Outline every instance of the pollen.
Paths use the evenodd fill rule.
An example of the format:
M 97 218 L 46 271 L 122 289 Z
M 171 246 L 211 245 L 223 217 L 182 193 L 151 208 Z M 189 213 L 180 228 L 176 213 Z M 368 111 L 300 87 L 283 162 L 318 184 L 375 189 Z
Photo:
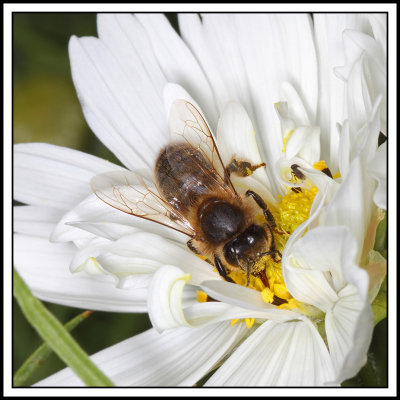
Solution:
M 323 160 L 321 160 L 313 164 L 313 168 L 318 169 L 316 170 L 322 171 L 327 168 L 328 168 L 328 167 L 325 161 Z
M 265 255 L 256 262 L 253 267 L 248 282 L 246 272 L 239 270 L 231 271 L 228 276 L 236 283 L 250 288 L 259 291 L 265 303 L 272 304 L 279 308 L 286 309 L 300 309 L 302 305 L 292 297 L 285 284 L 282 272 L 280 257 L 274 257 L 270 255 Z M 282 254 L 287 241 L 295 229 L 309 217 L 310 209 L 317 191 L 315 187 L 308 189 L 302 188 L 302 191 L 296 192 L 289 190 L 285 196 L 278 196 L 278 203 L 274 205 L 269 204 L 269 208 L 275 220 L 276 226 L 273 230 L 274 244 L 277 251 Z
M 231 322 L 231 326 L 233 326 L 238 323 L 243 322 L 245 322 L 247 328 L 250 329 L 253 325 L 255 321 L 255 318 L 245 318 L 243 319 L 232 319 Z
M 273 214 L 278 226 L 286 232 L 290 234 L 303 222 L 308 218 L 312 203 L 317 192 L 317 188 L 313 187 L 308 190 L 303 189 L 301 192 L 290 192 L 284 196 L 280 196 L 276 212 Z
M 208 296 L 205 292 L 198 290 L 197 293 L 197 301 L 201 303 L 203 302 L 207 302 L 208 298 Z
M 337 179 L 341 177 L 341 175 L 339 171 L 337 172 L 333 175 L 333 179 Z

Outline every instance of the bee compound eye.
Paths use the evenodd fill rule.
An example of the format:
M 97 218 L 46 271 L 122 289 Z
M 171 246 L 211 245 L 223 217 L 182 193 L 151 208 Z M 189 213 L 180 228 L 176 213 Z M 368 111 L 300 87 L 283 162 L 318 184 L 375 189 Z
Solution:
M 236 240 L 232 240 L 234 241 L 229 242 L 225 245 L 223 250 L 226 261 L 230 264 L 235 266 L 239 266 L 239 262 L 238 257 L 240 253 L 240 249 L 237 246 Z

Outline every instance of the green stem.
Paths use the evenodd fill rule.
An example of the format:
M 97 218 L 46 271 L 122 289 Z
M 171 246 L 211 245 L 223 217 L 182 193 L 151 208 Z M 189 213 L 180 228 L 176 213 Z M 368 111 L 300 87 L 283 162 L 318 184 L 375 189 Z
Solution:
M 14 280 L 14 294 L 24 315 L 41 337 L 48 345 L 60 358 L 64 362 L 74 371 L 87 386 L 95 386 L 99 387 L 108 386 L 113 386 L 113 384 L 93 363 L 87 354 L 77 343 L 65 328 L 44 306 L 41 302 L 32 295 L 28 288 L 14 268 L 13 278 Z
M 46 360 L 52 352 L 52 350 L 47 343 L 44 343 L 36 349 L 28 358 L 16 372 L 13 378 L 13 386 L 18 387 L 24 386 L 25 383 Z M 70 332 L 93 313 L 93 311 L 85 311 L 75 317 L 64 325 L 65 329 Z

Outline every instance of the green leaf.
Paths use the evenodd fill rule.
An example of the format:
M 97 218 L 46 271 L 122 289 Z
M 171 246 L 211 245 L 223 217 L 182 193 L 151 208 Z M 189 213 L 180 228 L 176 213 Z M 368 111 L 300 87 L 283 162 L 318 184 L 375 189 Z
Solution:
M 382 320 L 387 317 L 387 277 L 385 277 L 384 281 L 383 281 L 378 294 L 371 305 L 373 313 L 374 321 L 374 325 L 376 325 Z
M 46 360 L 52 352 L 52 350 L 47 343 L 44 343 L 36 350 L 31 355 L 15 373 L 13 379 L 13 386 L 18 387 L 24 386 L 25 383 Z M 71 331 L 93 313 L 93 311 L 85 311 L 74 318 L 65 324 L 64 326 L 67 331 Z
M 375 240 L 374 249 L 375 250 L 381 253 L 382 256 L 387 259 L 387 214 L 385 211 L 385 215 L 384 218 L 380 222 L 377 227 Z
M 24 315 L 42 338 L 49 346 L 81 379 L 87 386 L 95 386 L 99 387 L 108 386 L 113 386 L 113 384 L 92 362 L 86 353 L 77 343 L 65 328 L 44 306 L 39 300 L 34 297 L 15 269 L 13 273 L 14 287 L 14 294 Z

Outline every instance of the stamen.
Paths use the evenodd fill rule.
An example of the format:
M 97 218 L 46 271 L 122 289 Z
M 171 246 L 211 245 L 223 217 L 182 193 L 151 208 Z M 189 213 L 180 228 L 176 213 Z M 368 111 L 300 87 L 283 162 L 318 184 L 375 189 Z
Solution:
M 262 297 L 264 302 L 275 305 L 280 308 L 290 309 L 299 308 L 299 303 L 294 300 L 286 287 L 282 274 L 281 261 L 274 257 L 275 252 L 282 254 L 286 243 L 290 236 L 297 227 L 308 218 L 311 206 L 317 191 L 315 187 L 309 189 L 304 189 L 299 192 L 290 191 L 284 196 L 279 196 L 279 201 L 277 205 L 268 204 L 276 224 L 276 231 L 281 234 L 274 233 L 275 250 L 267 252 L 253 265 L 246 272 L 238 270 L 229 272 L 229 277 L 236 283 L 259 291 Z

